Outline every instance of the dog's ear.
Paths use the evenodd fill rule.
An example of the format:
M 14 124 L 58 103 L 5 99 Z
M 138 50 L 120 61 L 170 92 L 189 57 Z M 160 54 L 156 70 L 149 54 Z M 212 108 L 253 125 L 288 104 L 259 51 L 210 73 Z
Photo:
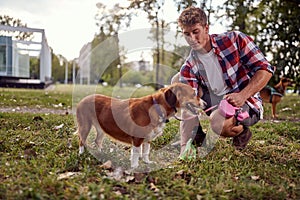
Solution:
M 285 83 L 290 81 L 289 78 L 283 77 L 282 76 L 281 80 L 284 84 Z
M 172 107 L 176 107 L 177 102 L 177 98 L 173 91 L 171 90 L 173 89 L 168 88 L 170 89 L 166 89 L 164 94 L 165 96 L 165 98 L 168 104 Z

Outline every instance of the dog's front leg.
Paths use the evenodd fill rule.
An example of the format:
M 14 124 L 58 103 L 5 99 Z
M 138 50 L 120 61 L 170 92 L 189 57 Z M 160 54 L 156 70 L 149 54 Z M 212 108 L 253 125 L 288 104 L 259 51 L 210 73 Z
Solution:
M 153 162 L 149 160 L 150 148 L 150 142 L 144 142 L 142 145 L 142 160 L 146 163 L 148 164 L 153 163 Z
M 278 117 L 276 114 L 276 103 L 272 103 L 272 115 L 273 119 L 277 119 Z
M 142 145 L 138 146 L 140 147 L 132 146 L 131 153 L 131 168 L 137 168 L 139 164 L 138 165 L 139 159 L 139 158 L 141 155 Z

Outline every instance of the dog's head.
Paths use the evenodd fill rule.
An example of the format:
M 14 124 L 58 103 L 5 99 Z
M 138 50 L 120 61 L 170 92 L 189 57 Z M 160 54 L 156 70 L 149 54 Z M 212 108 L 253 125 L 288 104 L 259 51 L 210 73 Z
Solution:
M 175 83 L 167 87 L 162 89 L 164 93 L 165 97 L 166 100 L 169 105 L 174 108 L 183 108 L 189 110 L 191 113 L 195 114 L 199 114 L 199 109 L 201 109 L 204 107 L 204 103 L 196 94 L 192 87 L 186 84 L 180 83 Z
M 283 86 L 287 87 L 288 86 L 292 86 L 294 82 L 293 81 L 292 79 L 284 77 L 283 76 L 280 80 L 280 82 L 281 82 Z

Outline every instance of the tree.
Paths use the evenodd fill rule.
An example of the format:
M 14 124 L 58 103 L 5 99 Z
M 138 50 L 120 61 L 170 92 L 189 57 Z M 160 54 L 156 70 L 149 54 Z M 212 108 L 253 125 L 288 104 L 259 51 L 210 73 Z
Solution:
M 155 68 L 156 73 L 155 77 L 156 87 L 155 89 L 157 90 L 161 87 L 159 86 L 161 83 L 159 74 L 161 58 L 162 57 L 164 56 L 161 56 L 160 45 L 164 46 L 163 45 L 163 40 L 160 36 L 160 32 L 163 33 L 160 30 L 160 23 L 163 27 L 164 21 L 158 17 L 164 4 L 164 0 L 157 1 L 155 0 L 149 0 L 145 1 L 141 0 L 130 0 L 130 6 L 127 8 L 134 9 L 142 9 L 145 13 L 146 11 L 149 21 L 155 29 L 154 37 L 156 42 L 156 48 L 155 52 L 156 62 L 156 70 Z
M 127 13 L 126 9 L 119 4 L 115 4 L 112 8 L 108 8 L 103 3 L 97 3 L 98 12 L 95 17 L 96 21 L 96 24 L 99 28 L 99 33 L 95 35 L 95 36 L 92 42 L 92 48 L 93 50 L 91 56 L 91 80 L 102 79 L 112 85 L 116 84 L 119 79 L 117 66 L 121 63 L 118 33 L 121 28 L 124 27 L 129 26 L 131 18 L 131 15 Z
M 177 11 L 179 12 L 183 10 L 188 7 L 192 6 L 196 6 L 197 5 L 197 1 L 193 0 L 178 0 L 180 1 L 175 1 L 175 5 L 177 6 Z
M 284 76 L 295 79 L 299 85 L 299 64 L 300 50 L 299 46 L 300 42 L 300 12 L 298 0 L 227 0 L 224 5 L 225 5 L 226 14 L 218 17 L 232 22 L 229 26 L 230 31 L 232 29 L 241 31 L 252 36 L 264 54 L 271 58 L 270 61 L 277 69 L 274 76 L 271 81 L 274 82 L 278 81 L 280 76 Z
M 208 24 L 210 24 L 210 17 L 213 12 L 214 14 L 214 11 L 212 7 L 212 0 L 209 0 L 209 4 L 207 7 L 207 0 L 200 0 L 198 5 L 197 1 L 193 0 L 175 0 L 175 4 L 177 7 L 177 11 L 180 12 L 187 8 L 191 6 L 197 6 L 197 5 L 201 8 L 207 12 Z
M 0 24 L 3 25 L 11 26 L 16 27 L 27 27 L 27 24 L 23 24 L 20 19 L 15 19 L 7 15 L 0 15 Z M 18 32 L 20 31 L 13 32 L 5 31 L 6 33 L 14 37 L 19 40 L 31 40 L 33 34 L 30 32 Z
M 30 57 L 30 65 L 29 63 L 30 69 L 30 78 L 34 79 L 38 79 L 39 77 L 40 71 L 39 67 L 40 69 L 40 60 L 36 57 Z
M 271 54 L 272 62 L 277 68 L 275 79 L 279 80 L 279 76 L 284 76 L 295 79 L 299 85 L 300 52 L 300 16 L 299 1 L 295 0 L 274 0 L 270 1 L 262 0 L 258 5 L 253 15 L 256 19 L 252 22 L 256 24 L 256 28 L 251 31 L 257 34 L 256 39 L 259 44 L 261 49 L 265 52 Z
M 247 34 L 249 30 L 246 24 L 247 24 L 248 15 L 252 12 L 253 12 L 255 0 L 227 0 L 222 7 L 218 5 L 218 9 L 225 9 L 225 14 L 219 15 L 218 18 L 222 18 L 222 21 L 226 22 L 230 21 L 229 29 L 233 30 L 238 30 Z
M 65 65 L 60 61 L 65 60 L 63 61 L 67 60 L 61 55 L 55 55 L 52 51 L 52 71 L 53 81 L 56 82 L 64 83 L 65 77 Z M 69 68 L 68 71 L 69 72 L 70 72 Z M 70 66 L 69 64 L 68 67 Z

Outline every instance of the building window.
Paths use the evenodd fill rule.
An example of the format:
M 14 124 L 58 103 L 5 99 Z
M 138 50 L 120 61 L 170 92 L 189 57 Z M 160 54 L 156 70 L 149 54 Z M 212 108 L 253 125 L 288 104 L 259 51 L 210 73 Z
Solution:
M 6 73 L 6 46 L 0 45 L 0 74 Z

